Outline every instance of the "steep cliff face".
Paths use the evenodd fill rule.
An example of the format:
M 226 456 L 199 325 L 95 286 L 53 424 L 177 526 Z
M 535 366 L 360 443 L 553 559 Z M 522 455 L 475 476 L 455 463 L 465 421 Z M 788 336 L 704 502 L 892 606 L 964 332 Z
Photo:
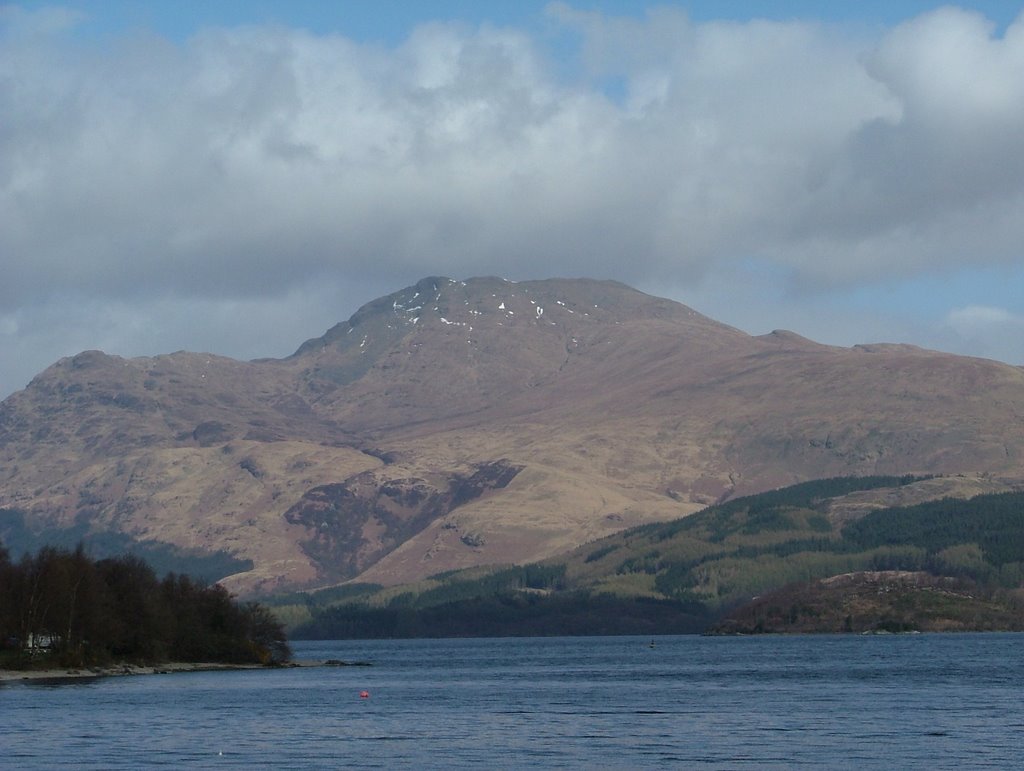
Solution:
M 782 331 L 755 338 L 689 309 L 612 282 L 564 279 L 516 283 L 494 278 L 430 278 L 369 304 L 286 359 L 240 362 L 206 354 L 183 353 L 127 360 L 90 351 L 58 362 L 0 405 L 0 507 L 17 510 L 31 528 L 83 526 L 196 549 L 225 550 L 254 563 L 253 569 L 225 580 L 234 589 L 259 592 L 357 577 L 391 584 L 458 567 L 538 559 L 630 525 L 684 516 L 713 501 L 811 478 L 849 474 L 987 472 L 1024 477 L 1024 371 L 1003 364 L 898 346 L 828 347 Z

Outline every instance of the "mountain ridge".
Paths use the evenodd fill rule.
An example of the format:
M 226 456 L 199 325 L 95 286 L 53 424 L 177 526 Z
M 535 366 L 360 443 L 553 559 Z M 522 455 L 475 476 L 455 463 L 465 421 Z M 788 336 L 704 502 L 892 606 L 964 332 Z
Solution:
M 183 352 L 128 360 L 89 351 L 58 361 L 0 404 L 0 509 L 17 509 L 39 528 L 86 522 L 95 532 L 114 531 L 191 549 L 224 550 L 254 563 L 253 569 L 224 579 L 237 592 L 266 592 L 357 578 L 392 584 L 463 566 L 537 560 L 632 525 L 674 519 L 728 498 L 823 476 L 883 473 L 991 473 L 1024 478 L 1024 368 L 899 345 L 827 346 L 781 329 L 756 337 L 703 316 L 692 308 L 612 282 L 578 278 L 515 282 L 493 277 L 464 280 L 430 277 L 371 302 L 285 358 L 242 362 L 215 355 Z M 506 483 L 468 500 L 448 500 L 452 487 L 497 464 L 519 469 Z M 287 515 L 318 488 L 338 492 L 316 499 L 330 517 Z M 424 500 L 449 503 L 424 510 Z

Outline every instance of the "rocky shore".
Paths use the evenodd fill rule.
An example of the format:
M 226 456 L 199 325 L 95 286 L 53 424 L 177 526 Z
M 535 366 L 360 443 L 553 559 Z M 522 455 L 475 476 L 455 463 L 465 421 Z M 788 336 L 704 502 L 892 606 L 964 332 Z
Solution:
M 280 665 L 205 663 L 172 662 L 152 665 L 118 664 L 102 667 L 67 668 L 27 670 L 0 669 L 0 683 L 24 681 L 84 679 L 89 678 L 213 671 L 254 670 L 305 667 L 340 666 L 367 666 L 365 662 L 337 662 L 332 661 L 295 661 Z

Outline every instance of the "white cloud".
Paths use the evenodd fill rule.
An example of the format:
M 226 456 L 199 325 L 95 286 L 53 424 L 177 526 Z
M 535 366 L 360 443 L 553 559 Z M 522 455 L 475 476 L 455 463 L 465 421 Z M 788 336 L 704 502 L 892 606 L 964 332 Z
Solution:
M 1020 328 L 1024 326 L 1024 316 L 1018 316 L 1003 308 L 972 305 L 952 310 L 948 315 L 947 320 L 950 326 L 960 333 L 971 333 L 990 330 L 994 327 L 1013 326 Z
M 1024 366 L 1024 316 L 1001 307 L 978 305 L 969 305 L 951 310 L 945 320 L 945 348 L 958 352 L 999 359 Z
M 672 7 L 653 10 L 640 21 L 610 18 L 555 4 L 549 18 L 582 35 L 580 79 L 568 79 L 541 42 L 518 30 L 427 24 L 394 49 L 279 27 L 207 29 L 180 46 L 157 38 L 126 38 L 102 50 L 69 36 L 66 14 L 33 15 L 6 8 L 0 19 L 0 183 L 0 318 L 38 319 L 35 344 L 48 355 L 70 343 L 59 316 L 38 311 L 72 301 L 70 316 L 102 341 L 103 321 L 89 316 L 97 305 L 116 304 L 126 317 L 149 319 L 153 304 L 250 309 L 281 303 L 318 285 L 394 288 L 427 274 L 590 275 L 649 285 L 697 283 L 743 258 L 758 257 L 797 287 L 838 287 L 922 274 L 939 265 L 1019 262 L 1024 241 L 1024 23 L 1020 19 L 997 38 L 983 17 L 946 7 L 870 39 L 816 23 L 696 23 Z M 247 343 L 239 330 L 228 353 L 251 352 L 267 329 L 256 323 Z M 621 78 L 624 93 L 607 95 L 598 83 Z M 171 338 L 153 333 L 153 353 Z M 198 347 L 180 326 L 181 346 Z M 334 322 L 354 310 L 338 307 Z

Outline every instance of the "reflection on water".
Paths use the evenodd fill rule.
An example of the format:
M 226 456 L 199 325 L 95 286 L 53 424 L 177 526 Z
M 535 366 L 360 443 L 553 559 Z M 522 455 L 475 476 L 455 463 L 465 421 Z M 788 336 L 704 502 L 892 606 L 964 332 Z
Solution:
M 1016 767 L 1024 726 L 1024 635 L 923 635 L 880 637 L 659 638 L 652 649 L 649 638 L 582 638 L 313 642 L 295 644 L 298 659 L 370 660 L 374 666 L 176 674 L 8 685 L 0 689 L 0 714 L 4 723 L 0 767 L 45 768 L 70 764 L 83 768 L 194 767 L 202 768 L 419 767 L 423 768 L 528 767 L 653 768 L 695 763 L 708 768 L 791 768 L 795 766 L 879 768 Z

